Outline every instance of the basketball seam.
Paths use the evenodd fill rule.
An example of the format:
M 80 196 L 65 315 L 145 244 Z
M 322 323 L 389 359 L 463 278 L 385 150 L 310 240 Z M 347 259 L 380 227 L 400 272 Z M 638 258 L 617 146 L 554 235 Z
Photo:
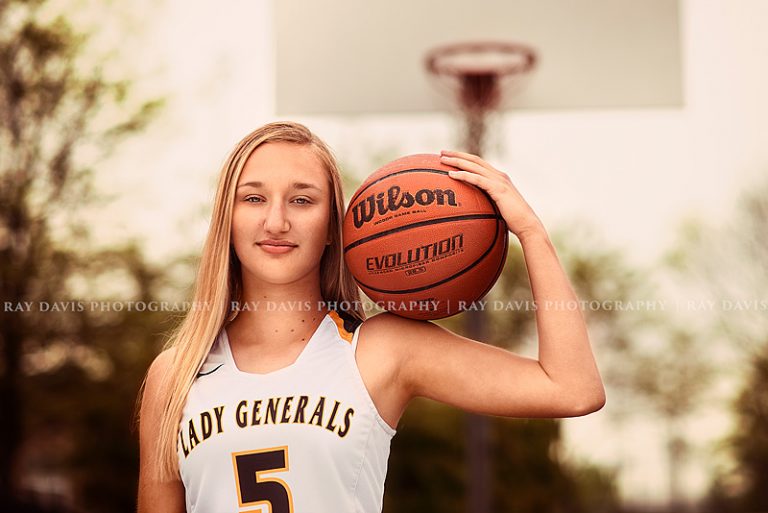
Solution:
M 494 278 L 490 280 L 489 285 L 482 294 L 478 296 L 477 300 L 481 299 L 492 289 L 502 272 L 507 257 L 508 251 L 508 234 L 505 238 L 503 254 L 496 272 Z M 507 229 L 506 224 L 504 221 L 503 226 L 506 232 Z
M 448 175 L 447 171 L 424 168 L 412 168 L 410 169 L 400 170 L 388 174 L 379 178 L 368 184 L 363 188 L 357 191 L 355 195 L 350 199 L 349 204 L 353 204 L 363 192 L 377 183 L 394 176 L 410 173 L 421 172 L 433 173 L 437 174 Z
M 415 228 L 454 221 L 485 219 L 496 219 L 498 222 L 499 216 L 495 214 L 468 214 L 466 215 L 446 217 L 411 223 L 407 225 L 376 233 L 358 240 L 348 245 L 344 249 L 344 253 L 363 244 L 391 234 L 409 230 Z

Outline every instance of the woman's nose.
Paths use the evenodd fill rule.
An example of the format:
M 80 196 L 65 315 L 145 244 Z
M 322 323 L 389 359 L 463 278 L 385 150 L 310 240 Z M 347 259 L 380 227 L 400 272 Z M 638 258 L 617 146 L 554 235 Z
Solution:
M 265 230 L 271 233 L 275 233 L 287 231 L 290 229 L 290 224 L 287 217 L 287 213 L 284 205 L 280 202 L 273 201 L 268 209 L 265 221 Z

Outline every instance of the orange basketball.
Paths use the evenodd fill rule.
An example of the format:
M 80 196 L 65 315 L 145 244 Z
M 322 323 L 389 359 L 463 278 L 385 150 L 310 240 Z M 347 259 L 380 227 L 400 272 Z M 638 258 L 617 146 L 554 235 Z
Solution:
M 505 262 L 508 244 L 507 226 L 490 197 L 479 188 L 449 177 L 447 172 L 456 168 L 441 164 L 439 154 L 417 154 L 398 159 L 384 166 L 369 176 L 352 197 L 343 223 L 344 257 L 347 265 L 363 292 L 384 309 L 402 316 L 417 319 L 437 319 L 454 315 L 485 295 L 498 279 Z

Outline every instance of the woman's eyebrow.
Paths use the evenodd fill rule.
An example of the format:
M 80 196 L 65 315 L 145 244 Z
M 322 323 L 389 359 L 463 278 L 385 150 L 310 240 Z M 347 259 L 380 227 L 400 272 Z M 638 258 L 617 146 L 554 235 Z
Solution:
M 299 182 L 295 182 L 291 184 L 291 188 L 298 189 L 315 189 L 318 191 L 322 191 L 322 189 L 314 184 Z M 257 188 L 263 187 L 263 183 L 259 181 L 251 181 L 238 185 L 237 189 L 248 186 L 252 187 Z
M 263 184 L 260 182 L 256 182 L 252 181 L 250 182 L 246 182 L 241 184 L 236 187 L 239 189 L 245 187 L 252 187 L 257 188 L 262 186 Z
M 298 182 L 294 182 L 292 185 L 293 188 L 300 189 L 315 189 L 319 191 L 322 191 L 322 189 L 314 184 Z

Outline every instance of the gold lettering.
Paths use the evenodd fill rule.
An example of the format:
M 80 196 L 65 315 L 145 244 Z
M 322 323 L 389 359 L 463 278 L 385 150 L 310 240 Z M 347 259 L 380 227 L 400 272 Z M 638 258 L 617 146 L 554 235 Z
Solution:
M 211 436 L 212 430 L 212 421 L 210 413 L 206 411 L 201 413 L 201 424 L 203 440 L 205 440 Z
M 334 425 L 333 422 L 339 407 L 340 403 L 339 401 L 335 401 L 335 402 L 331 415 L 327 424 L 326 425 L 326 429 L 333 432 L 336 428 L 337 426 Z
M 304 411 L 307 405 L 309 399 L 308 396 L 301 395 L 299 398 L 296 415 L 293 422 L 296 423 L 305 423 Z
M 346 412 L 344 418 L 344 430 L 340 429 L 338 432 L 338 436 L 344 438 L 349 431 L 351 423 L 351 419 L 354 414 L 354 408 L 349 408 Z
M 259 425 L 261 424 L 260 411 L 260 407 L 262 402 L 263 401 L 259 400 L 254 402 L 254 406 L 251 425 Z
M 246 417 L 247 413 L 242 411 L 247 405 L 247 400 L 242 400 L 238 405 L 236 411 L 236 421 L 239 427 L 244 428 L 247 424 Z
M 267 405 L 267 411 L 265 420 L 265 424 L 268 424 L 271 416 L 273 425 L 277 423 L 277 412 L 280 402 L 282 398 L 270 398 Z
M 190 444 L 190 450 L 194 449 L 197 444 L 201 443 L 197 435 L 192 419 L 190 419 L 188 423 L 188 428 Z
M 216 417 L 217 425 L 217 433 L 221 433 L 223 430 L 222 422 L 222 418 L 224 407 L 223 405 L 214 408 L 214 412 Z
M 179 433 L 179 441 L 181 445 L 184 455 L 185 459 L 187 457 L 190 451 L 187 447 L 184 441 L 182 430 L 180 430 Z
M 325 399 L 324 397 L 321 397 L 313 414 L 308 423 L 313 423 L 317 425 L 322 427 L 322 419 L 324 407 Z M 317 422 L 314 421 L 317 417 Z
M 289 396 L 291 397 L 286 398 L 283 408 L 283 410 L 281 418 L 281 423 L 287 423 L 291 420 L 289 419 L 290 411 L 290 406 L 293 399 L 293 396 Z

